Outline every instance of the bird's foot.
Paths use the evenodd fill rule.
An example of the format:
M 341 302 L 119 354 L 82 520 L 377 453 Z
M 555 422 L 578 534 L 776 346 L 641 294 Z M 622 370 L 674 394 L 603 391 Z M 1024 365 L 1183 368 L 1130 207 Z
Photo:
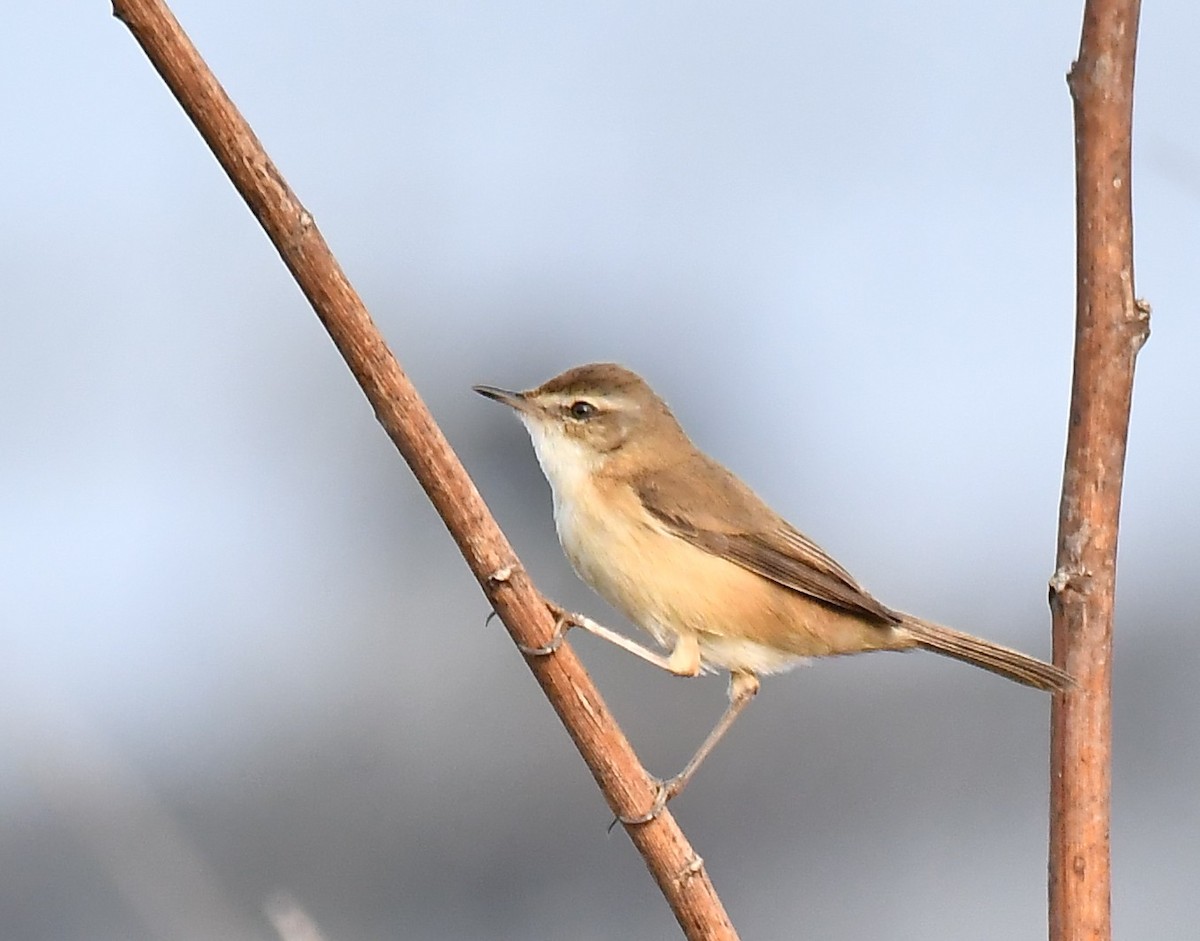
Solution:
M 555 603 L 544 599 L 546 606 L 555 619 L 555 630 L 550 640 L 547 644 L 535 647 L 519 644 L 518 649 L 526 656 L 537 657 L 550 655 L 557 651 L 564 641 L 567 630 L 578 623 L 578 615 L 574 615 Z
M 658 817 L 666 808 L 669 801 L 676 797 L 686 783 L 682 774 L 669 779 L 656 781 L 656 795 L 649 809 L 643 814 L 632 816 L 624 816 L 618 815 L 615 822 L 619 822 L 628 826 L 634 826 L 647 823 Z

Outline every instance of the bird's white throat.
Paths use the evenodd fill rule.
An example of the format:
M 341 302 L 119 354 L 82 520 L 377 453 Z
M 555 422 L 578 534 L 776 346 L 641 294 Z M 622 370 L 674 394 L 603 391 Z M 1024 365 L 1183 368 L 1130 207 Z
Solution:
M 570 437 L 557 425 L 548 425 L 533 418 L 521 416 L 530 435 L 538 462 L 553 491 L 556 517 L 562 504 L 572 504 L 580 494 L 590 486 L 590 481 L 598 463 L 598 457 L 594 451 L 575 439 Z

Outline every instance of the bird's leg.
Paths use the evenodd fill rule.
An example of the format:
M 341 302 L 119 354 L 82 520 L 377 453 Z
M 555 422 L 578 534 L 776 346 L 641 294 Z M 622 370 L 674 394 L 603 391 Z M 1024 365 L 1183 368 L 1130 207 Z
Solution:
M 679 676 L 694 676 L 699 673 L 701 664 L 698 639 L 693 635 L 679 635 L 670 656 L 665 656 L 642 645 L 631 639 L 580 614 L 568 612 L 552 602 L 546 601 L 547 606 L 557 619 L 556 637 L 560 638 L 568 627 L 577 626 L 615 645 L 665 671 Z
M 759 690 L 760 682 L 754 673 L 747 671 L 735 671 L 731 673 L 728 693 L 729 703 L 724 713 L 702 744 L 679 774 L 660 785 L 658 794 L 649 811 L 637 817 L 619 818 L 622 823 L 633 825 L 649 822 L 661 813 L 669 801 L 683 791 L 702 763 L 731 726 L 736 718 Z

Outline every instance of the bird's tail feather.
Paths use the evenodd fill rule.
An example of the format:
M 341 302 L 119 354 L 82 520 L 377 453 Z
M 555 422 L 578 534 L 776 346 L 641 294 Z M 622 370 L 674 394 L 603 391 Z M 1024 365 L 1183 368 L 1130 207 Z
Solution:
M 1061 669 L 1017 651 L 941 625 L 904 615 L 902 629 L 908 632 L 921 648 L 983 668 L 1019 683 L 1050 692 L 1062 691 L 1075 684 L 1073 678 Z

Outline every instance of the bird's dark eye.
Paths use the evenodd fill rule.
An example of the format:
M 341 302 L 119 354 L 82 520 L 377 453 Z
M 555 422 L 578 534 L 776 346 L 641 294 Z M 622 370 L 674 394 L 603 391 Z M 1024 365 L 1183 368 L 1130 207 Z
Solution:
M 570 415 L 576 419 L 583 420 L 590 418 L 597 412 L 597 408 L 590 402 L 583 400 L 578 400 L 571 404 L 569 408 Z

